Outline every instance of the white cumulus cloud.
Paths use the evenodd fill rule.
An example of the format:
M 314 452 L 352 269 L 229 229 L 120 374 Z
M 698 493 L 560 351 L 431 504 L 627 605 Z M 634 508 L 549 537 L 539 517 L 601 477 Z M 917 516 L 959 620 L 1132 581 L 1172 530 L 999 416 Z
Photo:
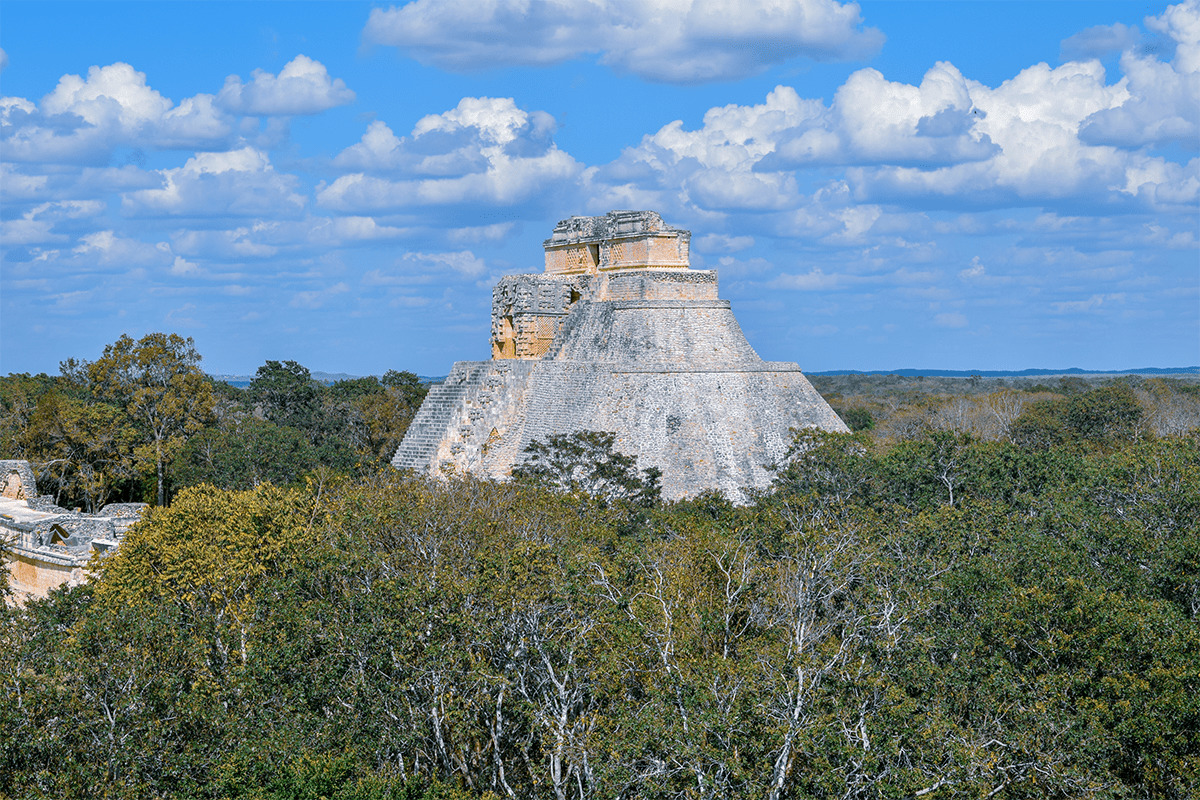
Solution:
M 105 229 L 83 236 L 69 254 L 63 254 L 63 263 L 87 268 L 102 267 L 113 267 L 124 270 L 140 267 L 169 267 L 175 261 L 170 246 L 164 242 L 153 243 L 126 236 L 112 230 Z
M 407 253 L 399 259 L 398 266 L 412 272 L 443 274 L 450 272 L 469 278 L 479 277 L 486 272 L 486 263 L 469 250 L 454 252 L 415 252 Z
M 124 128 L 135 128 L 156 121 L 171 108 L 172 102 L 147 85 L 145 73 L 135 71 L 129 64 L 119 62 L 105 67 L 94 66 L 89 69 L 87 78 L 69 74 L 62 77 L 55 89 L 41 101 L 41 109 L 49 114 L 76 114 L 92 125 L 101 126 L 114 121 Z
M 374 171 L 386 171 L 396 169 L 406 163 L 411 163 L 413 159 L 405 159 L 403 150 L 404 140 L 396 136 L 387 123 L 377 120 L 370 123 L 360 142 L 345 149 L 334 158 L 334 166 L 349 170 Z
M 709 210 L 777 210 L 800 201 L 793 176 L 782 172 L 757 172 L 754 167 L 774 150 L 779 137 L 820 115 L 825 107 L 817 100 L 804 100 L 792 87 L 778 86 L 767 95 L 764 103 L 750 106 L 732 105 L 710 109 L 704 116 L 702 128 L 687 131 L 680 120 L 668 124 L 652 135 L 646 136 L 638 146 L 625 151 L 616 162 L 600 170 L 595 179 L 609 187 L 604 197 L 612 207 L 619 207 L 631 188 L 660 190 L 655 203 L 669 210 L 688 203 Z
M 251 225 L 221 230 L 180 230 L 173 234 L 171 243 L 173 251 L 182 255 L 194 258 L 237 262 L 246 259 L 261 259 L 273 257 L 279 252 L 279 247 L 261 242 L 258 233 Z
M 1069 62 L 1056 68 L 1036 63 L 994 88 L 965 77 L 954 65 L 942 61 L 927 71 L 918 86 L 889 80 L 874 68 L 851 73 L 829 105 L 778 85 L 761 104 L 711 108 L 700 127 L 690 131 L 678 120 L 649 135 L 614 162 L 587 173 L 589 196 L 605 207 L 652 206 L 720 228 L 728 215 L 781 235 L 814 238 L 830 244 L 865 243 L 867 235 L 882 236 L 896 220 L 870 205 L 927 202 L 942 206 L 995 207 L 1083 204 L 1104 209 L 1183 209 L 1200 197 L 1200 161 L 1182 163 L 1135 147 L 1174 139 L 1196 143 L 1200 101 L 1194 74 L 1181 72 L 1192 61 L 1193 41 L 1200 40 L 1200 0 L 1190 0 L 1146 21 L 1149 28 L 1161 28 L 1177 44 L 1169 62 L 1125 53 L 1122 78 L 1111 84 L 1099 60 Z M 818 172 L 836 167 L 843 171 L 813 192 Z
M 229 76 L 217 98 L 218 103 L 236 112 L 254 115 L 276 115 L 285 116 L 313 114 L 355 101 L 355 93 L 340 79 L 332 79 L 324 65 L 301 54 L 285 65 L 277 76 L 262 70 L 255 70 L 250 81 L 245 83 L 236 75 Z
M 105 203 L 95 200 L 82 200 L 78 201 L 45 202 L 33 207 L 18 218 L 0 221 L 0 237 L 7 246 L 62 242 L 68 240 L 68 234 L 55 230 L 57 223 L 64 221 L 86 219 L 98 216 L 105 210 Z
M 1064 60 L 1083 60 L 1102 57 L 1110 53 L 1125 51 L 1140 44 L 1143 36 L 1137 27 L 1117 23 L 1112 25 L 1100 25 L 1090 27 L 1062 41 L 1061 46 L 1061 54 Z
M 798 126 L 783 136 L 776 154 L 764 168 L 774 165 L 912 163 L 925 166 L 985 160 L 998 150 L 977 123 L 982 112 L 973 105 L 968 82 L 954 65 L 942 61 L 927 72 L 919 86 L 889 81 L 875 69 L 863 69 L 852 74 L 836 93 L 832 107 L 813 116 L 810 123 Z
M 512 98 L 464 98 L 454 109 L 419 119 L 409 137 L 397 137 L 385 123 L 373 121 L 359 143 L 344 150 L 334 160 L 334 165 L 359 171 L 341 177 L 318 191 L 318 204 L 337 211 L 352 212 L 427 205 L 441 206 L 465 203 L 513 205 L 532 200 L 546 201 L 551 190 L 575 179 L 584 167 L 555 145 L 551 137 L 555 126 L 552 116 L 540 111 L 527 112 L 517 107 Z M 377 173 L 398 174 L 402 178 L 380 177 Z
M 1122 103 L 1114 107 L 1096 111 L 1083 122 L 1080 138 L 1089 144 L 1108 144 L 1133 148 L 1176 141 L 1195 150 L 1200 142 L 1200 0 L 1189 0 L 1184 3 L 1169 7 L 1161 16 L 1146 18 L 1147 26 L 1164 34 L 1175 43 L 1175 52 L 1169 62 L 1128 50 L 1122 55 L 1121 68 L 1125 76 L 1121 83 L 1129 93 Z
M 297 191 L 298 181 L 295 176 L 275 171 L 266 153 L 251 147 L 245 147 L 234 151 L 199 153 L 188 160 L 183 167 L 159 170 L 163 183 L 162 188 L 138 190 L 124 195 L 122 205 L 124 212 L 135 215 L 178 215 L 212 217 L 231 216 L 257 216 L 284 217 L 297 215 L 306 204 L 306 197 Z
M 363 35 L 367 41 L 399 47 L 420 61 L 455 70 L 472 70 L 504 65 L 549 65 L 595 53 L 614 69 L 654 81 L 684 83 L 731 80 L 753 75 L 772 65 L 802 56 L 818 60 L 858 59 L 876 53 L 885 37 L 876 29 L 864 28 L 859 5 L 826 0 L 590 0 L 582 3 L 559 0 L 416 0 L 403 6 L 372 10 Z
M 995 88 L 968 80 L 970 99 L 980 113 L 971 123 L 973 129 L 996 146 L 990 158 L 928 169 L 899 163 L 846 171 L 859 199 L 896 201 L 902 198 L 956 198 L 970 205 L 1039 205 L 1069 202 L 1115 207 L 1134 201 L 1153 207 L 1189 202 L 1194 193 L 1194 169 L 1141 151 L 1131 151 L 1093 143 L 1080 134 L 1089 118 L 1127 103 L 1131 96 L 1129 82 L 1107 83 L 1104 69 L 1098 61 L 1070 62 L 1054 69 L 1043 63 L 1032 66 Z
M 120 61 L 112 65 L 90 67 L 86 78 L 72 74 L 62 76 L 55 88 L 36 105 L 23 98 L 4 98 L 0 103 L 4 123 L 4 157 L 6 161 L 78 164 L 101 164 L 107 162 L 116 146 L 147 147 L 162 149 L 217 147 L 229 141 L 233 128 L 232 119 L 214 106 L 212 95 L 199 94 L 176 105 L 147 84 L 145 74 Z

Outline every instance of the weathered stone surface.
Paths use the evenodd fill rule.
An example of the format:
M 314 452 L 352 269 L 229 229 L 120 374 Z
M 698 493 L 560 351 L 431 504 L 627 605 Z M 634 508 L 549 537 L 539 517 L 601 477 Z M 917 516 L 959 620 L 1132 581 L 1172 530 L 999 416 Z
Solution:
M 0 460 L 0 498 L 16 500 L 31 500 L 37 496 L 35 476 L 28 462 L 23 460 L 6 460 Z
M 745 487 L 764 488 L 771 480 L 767 466 L 785 455 L 791 428 L 811 426 L 844 432 L 847 428 L 812 387 L 794 362 L 763 362 L 744 337 L 727 301 L 718 299 L 716 272 L 690 269 L 687 262 L 689 232 L 667 227 L 654 212 L 613 212 L 603 217 L 573 217 L 560 223 L 546 243 L 546 274 L 505 277 L 493 294 L 492 362 L 457 362 L 444 384 L 433 387 L 391 463 L 397 467 L 437 473 L 444 470 L 470 471 L 499 478 L 508 477 L 530 441 L 580 430 L 614 431 L 619 450 L 637 456 L 640 468 L 655 466 L 662 470 L 664 496 L 672 500 L 715 488 L 740 501 Z
M 657 213 L 650 211 L 615 211 L 600 217 L 572 217 L 558 223 L 551 237 L 544 242 L 545 256 L 545 271 L 547 275 L 596 274 L 600 272 L 630 269 L 654 269 L 687 268 L 689 264 L 690 231 L 668 227 Z
M 0 460 L 0 479 L 4 480 L 0 494 L 0 537 L 5 543 L 5 561 L 14 598 L 20 604 L 30 597 L 45 597 L 49 590 L 64 585 L 76 585 L 84 579 L 86 565 L 94 553 L 108 552 L 116 548 L 128 529 L 139 520 L 147 505 L 142 503 L 109 504 L 97 514 L 83 514 L 58 507 L 50 496 L 37 496 L 34 474 L 28 462 L 19 460 Z

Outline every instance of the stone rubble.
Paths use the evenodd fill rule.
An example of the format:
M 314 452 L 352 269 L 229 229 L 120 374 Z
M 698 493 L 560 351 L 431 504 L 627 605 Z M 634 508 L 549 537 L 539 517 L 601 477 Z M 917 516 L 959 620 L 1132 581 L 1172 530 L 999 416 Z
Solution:
M 0 460 L 0 536 L 5 546 L 5 560 L 14 601 L 21 604 L 31 597 L 44 598 L 52 588 L 77 585 L 85 579 L 85 567 L 93 555 L 111 552 L 116 548 L 128 529 L 140 519 L 147 505 L 143 503 L 117 503 L 106 505 L 96 514 L 86 514 L 58 507 L 50 496 L 37 496 L 35 476 L 28 462 L 23 460 Z

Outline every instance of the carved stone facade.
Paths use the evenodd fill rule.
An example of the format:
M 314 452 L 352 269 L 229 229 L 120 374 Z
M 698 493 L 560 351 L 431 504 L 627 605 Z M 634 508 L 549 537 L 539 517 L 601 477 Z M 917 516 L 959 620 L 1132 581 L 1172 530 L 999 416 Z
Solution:
M 492 359 L 541 358 L 546 354 L 569 310 L 580 299 L 587 284 L 587 276 L 571 277 L 536 275 L 518 275 L 502 278 L 493 291 L 492 322 Z
M 763 362 L 746 340 L 727 302 L 718 298 L 716 272 L 689 268 L 689 232 L 666 226 L 655 212 L 616 211 L 600 217 L 573 217 L 559 223 L 545 244 L 545 273 L 504 277 L 493 291 L 492 361 L 456 363 L 446 381 L 432 388 L 392 461 L 393 466 L 437 473 L 448 470 L 468 471 L 499 478 L 508 477 L 530 441 L 581 430 L 612 431 L 619 450 L 636 456 L 641 467 L 662 469 L 664 497 L 674 499 L 717 488 L 741 502 L 746 488 L 765 488 L 772 476 L 766 467 L 785 455 L 793 428 L 810 426 L 839 431 L 847 429 L 792 362 Z
M 545 274 L 550 275 L 595 275 L 602 272 L 632 269 L 686 269 L 689 265 L 690 231 L 667 227 L 661 217 L 653 211 L 615 211 L 600 217 L 574 216 L 557 224 L 551 237 L 544 242 L 545 256 Z

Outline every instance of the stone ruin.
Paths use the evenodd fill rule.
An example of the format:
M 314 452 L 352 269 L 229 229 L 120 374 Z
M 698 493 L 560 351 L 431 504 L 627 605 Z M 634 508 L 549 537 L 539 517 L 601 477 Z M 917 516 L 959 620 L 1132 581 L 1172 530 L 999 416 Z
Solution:
M 0 531 L 13 599 L 19 604 L 31 597 L 45 597 L 52 588 L 77 585 L 85 579 L 85 567 L 94 554 L 108 553 L 116 548 L 129 528 L 140 519 L 147 505 L 143 503 L 117 503 L 104 506 L 98 514 L 85 514 L 56 506 L 52 497 L 37 495 L 35 476 L 28 462 L 23 460 L 0 460 Z
M 796 363 L 763 361 L 746 340 L 726 300 L 718 299 L 716 271 L 689 268 L 690 231 L 669 227 L 652 211 L 615 211 L 599 217 L 572 217 L 559 223 L 545 244 L 545 272 L 504 277 L 493 290 L 490 361 L 458 361 L 445 381 L 432 387 L 391 462 L 396 467 L 435 474 L 456 471 L 507 479 L 531 441 L 584 430 L 613 432 L 618 450 L 637 457 L 639 468 L 656 467 L 662 471 L 663 498 L 676 499 L 717 488 L 738 503 L 746 500 L 745 488 L 765 489 L 773 478 L 768 466 L 782 459 L 791 441 L 791 428 L 811 427 L 846 432 L 846 426 L 807 381 Z

